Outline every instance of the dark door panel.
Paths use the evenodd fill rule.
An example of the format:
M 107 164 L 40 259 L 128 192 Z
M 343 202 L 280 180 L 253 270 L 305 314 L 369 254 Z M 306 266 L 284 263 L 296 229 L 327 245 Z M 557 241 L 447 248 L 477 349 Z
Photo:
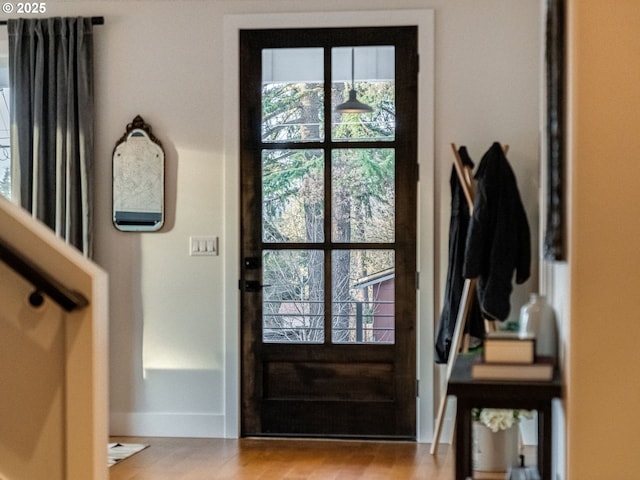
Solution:
M 242 31 L 240 44 L 241 108 L 241 275 L 242 435 L 275 435 L 416 438 L 416 327 L 417 69 L 417 29 L 413 27 Z M 364 114 L 338 113 L 335 108 L 350 95 L 354 89 L 359 100 L 370 103 L 374 111 Z

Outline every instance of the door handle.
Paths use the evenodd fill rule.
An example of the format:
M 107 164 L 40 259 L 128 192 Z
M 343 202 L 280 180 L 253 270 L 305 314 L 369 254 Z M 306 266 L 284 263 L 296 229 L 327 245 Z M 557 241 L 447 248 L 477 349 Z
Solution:
M 245 292 L 255 293 L 261 291 L 263 287 L 268 287 L 271 285 L 263 285 L 257 280 L 246 280 L 243 282 L 243 288 Z

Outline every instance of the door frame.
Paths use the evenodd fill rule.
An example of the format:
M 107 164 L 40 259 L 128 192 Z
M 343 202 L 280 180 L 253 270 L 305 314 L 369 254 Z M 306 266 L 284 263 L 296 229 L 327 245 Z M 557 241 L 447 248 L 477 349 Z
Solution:
M 420 386 L 417 401 L 417 441 L 430 442 L 432 438 L 435 399 L 433 354 L 435 313 L 434 289 L 435 281 L 435 259 L 434 120 L 434 11 L 429 9 L 374 11 L 238 15 L 226 15 L 224 19 L 224 61 L 223 80 L 225 99 L 223 115 L 225 119 L 223 160 L 224 166 L 224 232 L 222 236 L 222 246 L 224 250 L 224 303 L 225 329 L 224 333 L 226 349 L 223 356 L 225 381 L 224 437 L 237 439 L 240 434 L 240 386 L 241 382 L 239 281 L 240 229 L 239 72 L 239 31 L 243 29 L 282 28 L 310 28 L 364 26 L 418 26 L 418 49 L 420 56 L 420 71 L 418 81 L 418 120 L 419 124 L 418 161 L 421 174 L 418 186 L 418 240 L 417 269 L 420 274 L 420 287 L 417 293 L 417 360 L 416 371 Z

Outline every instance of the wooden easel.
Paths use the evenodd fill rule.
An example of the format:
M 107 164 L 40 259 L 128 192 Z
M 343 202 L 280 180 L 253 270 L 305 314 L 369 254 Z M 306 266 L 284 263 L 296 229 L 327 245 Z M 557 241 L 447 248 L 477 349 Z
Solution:
M 442 394 L 434 431 L 434 436 L 430 451 L 432 456 L 436 453 L 438 446 L 448 399 L 448 384 L 457 355 L 460 350 L 466 352 L 468 348 L 468 336 L 464 334 L 466 323 L 475 293 L 476 279 L 465 279 L 462 294 L 455 325 L 446 368 L 446 381 L 444 393 Z M 454 166 L 469 208 L 469 213 L 472 217 L 474 208 L 475 188 L 471 168 L 464 165 L 455 144 L 451 144 L 454 155 Z M 491 321 L 485 321 L 485 327 L 489 332 L 496 329 L 495 323 Z M 503 148 L 505 155 L 509 148 L 506 144 Z

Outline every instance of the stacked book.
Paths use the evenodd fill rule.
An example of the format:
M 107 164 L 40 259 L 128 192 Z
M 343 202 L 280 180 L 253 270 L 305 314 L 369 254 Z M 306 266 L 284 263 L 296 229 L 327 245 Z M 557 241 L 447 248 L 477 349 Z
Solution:
M 487 380 L 515 380 L 538 381 L 550 380 L 553 376 L 554 359 L 550 357 L 536 356 L 535 335 L 524 335 L 517 332 L 498 331 L 488 333 L 485 339 L 483 353 L 472 366 L 472 378 Z

